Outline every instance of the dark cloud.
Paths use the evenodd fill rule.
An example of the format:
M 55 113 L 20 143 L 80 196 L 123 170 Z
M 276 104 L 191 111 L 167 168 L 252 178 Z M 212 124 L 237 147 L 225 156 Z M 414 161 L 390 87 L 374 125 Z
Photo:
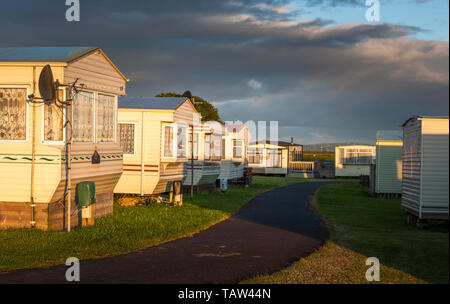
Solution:
M 395 128 L 410 115 L 448 115 L 448 43 L 407 38 L 422 29 L 413 26 L 386 24 L 357 24 L 335 25 L 331 19 L 299 20 L 295 9 L 290 7 L 288 1 L 229 1 L 217 0 L 183 1 L 168 0 L 164 1 L 81 1 L 81 22 L 66 22 L 64 18 L 66 7 L 62 1 L 14 1 L 0 3 L 0 46 L 79 45 L 99 45 L 131 80 L 128 86 L 128 94 L 136 96 L 153 95 L 166 91 L 182 92 L 189 88 L 194 93 L 216 103 L 224 120 L 279 120 L 281 137 L 295 136 L 306 141 L 327 141 L 347 138 L 353 140 L 373 138 L 376 129 Z M 337 5 L 337 1 L 311 1 L 317 4 Z

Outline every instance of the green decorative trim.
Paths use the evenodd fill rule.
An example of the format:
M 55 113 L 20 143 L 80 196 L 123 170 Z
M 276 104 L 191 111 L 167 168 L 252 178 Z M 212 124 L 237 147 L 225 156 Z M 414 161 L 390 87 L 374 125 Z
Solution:
M 21 158 L 27 160 L 32 161 L 32 159 L 28 157 L 23 157 Z
M 41 157 L 40 160 L 41 160 L 50 161 L 48 162 L 54 161 L 54 159 L 44 158 L 46 157 Z
M 14 161 L 19 159 L 16 158 L 10 157 L 3 157 L 3 159 L 14 160 Z

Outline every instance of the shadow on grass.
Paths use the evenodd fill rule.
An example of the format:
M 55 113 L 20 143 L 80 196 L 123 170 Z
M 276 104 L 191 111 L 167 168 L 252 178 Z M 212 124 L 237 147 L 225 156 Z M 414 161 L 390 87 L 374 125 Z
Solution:
M 420 229 L 407 225 L 405 213 L 401 207 L 401 199 L 385 199 L 369 197 L 367 189 L 359 185 L 328 185 L 319 190 L 316 197 L 318 210 L 326 221 L 330 231 L 330 239 L 337 244 L 368 257 L 377 257 L 382 264 L 402 271 L 428 282 L 437 283 L 449 283 L 449 246 L 448 223 L 436 222 L 431 222 L 428 228 Z

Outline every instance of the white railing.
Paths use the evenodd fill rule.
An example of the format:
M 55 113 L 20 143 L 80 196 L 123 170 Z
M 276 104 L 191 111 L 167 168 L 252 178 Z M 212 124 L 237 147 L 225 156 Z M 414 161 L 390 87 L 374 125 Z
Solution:
M 289 172 L 296 173 L 313 173 L 314 171 L 314 162 L 312 161 L 290 161 L 289 164 Z

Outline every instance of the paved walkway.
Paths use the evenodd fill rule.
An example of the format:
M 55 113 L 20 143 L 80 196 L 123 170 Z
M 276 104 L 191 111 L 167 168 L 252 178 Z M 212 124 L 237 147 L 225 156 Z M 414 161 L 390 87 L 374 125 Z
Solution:
M 308 182 L 281 187 L 257 196 L 237 213 L 229 219 L 191 237 L 179 239 L 159 246 L 151 247 L 132 253 L 113 257 L 80 262 L 81 283 L 234 283 L 259 273 L 269 273 L 279 270 L 292 262 L 308 255 L 328 238 L 328 232 L 319 219 L 309 211 L 307 204 L 309 198 L 319 186 L 327 183 Z M 0 283 L 64 283 L 67 266 L 63 265 L 49 268 L 18 271 L 0 276 Z

